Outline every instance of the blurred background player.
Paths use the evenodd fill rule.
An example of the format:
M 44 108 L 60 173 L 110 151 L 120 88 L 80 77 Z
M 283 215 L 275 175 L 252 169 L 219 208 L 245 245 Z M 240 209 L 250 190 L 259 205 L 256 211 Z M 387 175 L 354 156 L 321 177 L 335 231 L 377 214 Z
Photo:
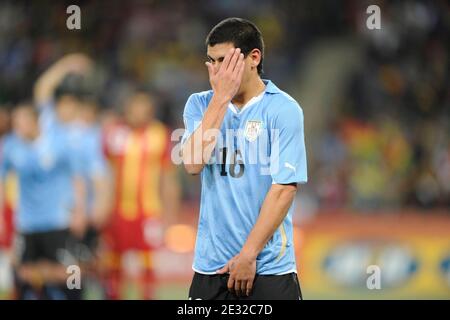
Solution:
M 21 104 L 16 107 L 13 113 L 13 133 L 4 139 L 0 167 L 1 178 L 3 183 L 8 172 L 12 171 L 16 173 L 19 183 L 19 202 L 16 214 L 16 228 L 18 235 L 14 250 L 15 255 L 17 299 L 79 299 L 79 290 L 68 290 L 66 283 L 66 265 L 74 263 L 68 250 L 71 239 L 69 228 L 75 233 L 79 232 L 84 220 L 83 187 L 80 172 L 81 167 L 67 140 L 67 135 L 57 127 L 46 131 L 41 130 L 38 119 L 38 112 L 31 104 Z M 3 199 L 3 184 L 0 188 L 1 199 Z
M 146 91 L 136 91 L 126 100 L 123 111 L 123 121 L 111 125 L 105 129 L 104 145 L 107 156 L 111 163 L 115 184 L 112 220 L 106 233 L 106 238 L 111 251 L 107 260 L 110 271 L 108 293 L 109 297 L 115 299 L 122 297 L 124 283 L 131 283 L 138 290 L 139 298 L 149 299 L 153 297 L 154 281 L 153 267 L 154 261 L 152 251 L 162 245 L 164 227 L 172 223 L 178 210 L 179 202 L 179 188 L 170 156 L 171 151 L 170 132 L 166 126 L 154 118 L 155 101 Z
M 87 219 L 85 229 L 78 234 L 79 242 L 76 249 L 77 258 L 82 265 L 85 276 L 96 274 L 98 235 L 108 218 L 111 192 L 109 172 L 102 148 L 101 141 L 101 130 L 98 117 L 98 105 L 97 98 L 90 88 L 86 85 L 86 79 L 92 68 L 92 62 L 85 54 L 71 54 L 64 57 L 49 67 L 47 71 L 43 73 L 37 81 L 34 90 L 35 101 L 42 111 L 41 122 L 47 131 L 54 127 L 60 127 L 68 135 L 70 144 L 82 164 L 82 174 L 85 187 L 85 204 Z M 91 284 L 95 280 L 91 277 L 87 284 Z
M 83 80 L 82 76 L 89 72 L 92 65 L 91 60 L 85 55 L 76 53 L 65 56 L 49 67 L 38 79 L 34 87 L 34 101 L 36 105 L 41 111 L 40 120 L 45 129 L 52 126 L 61 126 L 70 129 L 70 125 L 77 121 L 82 100 L 83 92 L 82 82 Z
M 112 193 L 111 180 L 108 164 L 104 155 L 102 145 L 102 129 L 99 123 L 98 114 L 98 104 L 94 96 L 90 96 L 84 98 L 79 108 L 78 116 L 74 125 L 78 130 L 82 143 L 78 144 L 76 139 L 75 144 L 83 158 L 83 171 L 86 187 L 86 210 L 88 218 L 88 225 L 84 239 L 84 243 L 92 250 L 91 254 L 95 255 L 95 249 L 97 246 L 99 232 L 105 225 L 109 219 Z

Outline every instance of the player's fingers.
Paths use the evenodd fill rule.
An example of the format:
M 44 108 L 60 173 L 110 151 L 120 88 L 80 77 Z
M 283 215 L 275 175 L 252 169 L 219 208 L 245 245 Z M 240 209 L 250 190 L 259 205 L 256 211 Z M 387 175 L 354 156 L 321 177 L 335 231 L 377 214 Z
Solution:
M 239 68 L 238 71 L 237 75 L 237 79 L 241 80 L 244 72 L 245 67 L 245 63 L 243 60 L 242 63 Z
M 227 69 L 232 72 L 235 68 L 239 58 L 241 52 L 240 48 L 236 48 L 231 58 L 228 66 Z
M 237 280 L 236 282 L 235 280 L 234 291 L 235 289 L 235 294 L 238 296 L 242 295 L 241 294 L 241 285 L 242 281 Z
M 228 280 L 227 285 L 229 291 L 232 292 L 234 291 L 234 287 L 235 283 L 234 279 L 231 275 Z
M 229 272 L 229 263 L 227 263 L 224 267 L 216 271 L 217 274 L 224 274 L 228 272 Z
M 242 296 L 247 295 L 246 292 L 247 285 L 248 281 L 241 281 L 240 292 Z
M 251 292 L 253 288 L 253 279 L 248 281 L 247 282 L 246 288 L 245 292 L 246 290 L 246 295 L 249 296 L 250 296 Z
M 209 78 L 211 78 L 214 74 L 214 68 L 210 62 L 205 62 L 205 64 L 208 70 Z
M 220 67 L 220 71 L 223 71 L 227 69 L 229 64 L 230 60 L 232 57 L 235 51 L 235 48 L 231 48 L 227 54 L 225 56 Z
M 233 75 L 237 78 L 242 67 L 243 67 L 245 63 L 244 59 L 244 55 L 241 53 L 234 69 L 233 70 Z

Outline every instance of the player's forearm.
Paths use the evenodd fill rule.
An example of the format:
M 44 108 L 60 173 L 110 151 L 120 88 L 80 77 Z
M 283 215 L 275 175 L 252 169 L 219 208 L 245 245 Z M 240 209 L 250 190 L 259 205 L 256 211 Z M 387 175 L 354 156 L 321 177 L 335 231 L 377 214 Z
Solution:
M 264 201 L 257 221 L 241 251 L 241 253 L 245 254 L 255 259 L 278 228 L 284 219 L 294 199 L 297 189 L 296 185 L 283 185 L 273 184 L 268 193 Z
M 183 163 L 188 173 L 192 174 L 196 174 L 200 173 L 204 166 L 209 160 L 217 142 L 217 138 L 214 133 L 218 133 L 213 130 L 219 130 L 222 124 L 227 108 L 227 106 L 230 100 L 227 98 L 214 95 L 212 98 L 210 103 L 198 128 L 196 129 L 185 143 L 182 149 Z M 212 136 L 211 136 L 207 133 L 212 133 Z
M 74 195 L 74 206 L 73 211 L 74 215 L 80 214 L 81 215 L 85 215 L 86 213 L 86 189 L 85 184 L 82 177 L 74 177 L 73 181 Z
M 67 74 L 72 72 L 79 73 L 84 73 L 90 68 L 91 62 L 89 58 L 83 54 L 76 53 L 74 54 L 70 54 L 65 56 L 55 63 L 46 71 L 42 74 L 36 82 L 33 93 L 35 102 L 39 105 L 46 102 L 53 97 L 54 92 L 59 83 L 62 81 Z
M 63 65 L 57 63 L 54 65 L 40 76 L 36 83 L 34 87 L 34 100 L 38 105 L 47 101 L 52 97 L 57 86 L 63 79 L 67 72 Z
M 80 177 L 75 177 L 73 182 L 74 186 L 74 206 L 71 219 L 70 226 L 71 231 L 76 237 L 81 238 L 84 234 L 86 227 L 87 220 L 85 207 L 86 201 L 86 194 L 84 180 Z
M 104 225 L 108 219 L 111 209 L 112 195 L 111 184 L 108 178 L 102 176 L 94 178 L 94 200 L 95 198 L 93 209 L 93 223 L 95 227 L 99 229 L 104 226 Z

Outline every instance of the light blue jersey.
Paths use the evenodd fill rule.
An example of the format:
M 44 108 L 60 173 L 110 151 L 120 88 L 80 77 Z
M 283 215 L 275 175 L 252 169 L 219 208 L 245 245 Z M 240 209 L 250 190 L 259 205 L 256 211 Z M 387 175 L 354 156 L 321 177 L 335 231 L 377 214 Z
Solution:
M 60 121 L 59 120 L 55 110 L 55 103 L 53 100 L 49 100 L 48 102 L 42 103 L 38 105 L 38 108 L 40 112 L 39 119 L 39 124 L 42 130 L 46 131 L 51 129 L 58 128 L 63 128 L 68 126 L 68 124 L 65 124 Z
M 241 110 L 230 104 L 223 120 L 218 141 L 209 164 L 205 166 L 201 173 L 202 183 L 200 213 L 193 269 L 199 273 L 213 274 L 222 267 L 233 257 L 240 252 L 258 217 L 265 198 L 272 184 L 307 183 L 307 168 L 303 124 L 303 111 L 294 99 L 279 89 L 271 81 L 265 80 L 266 89 L 261 95 L 252 99 Z M 257 274 L 272 275 L 296 272 L 296 267 L 293 243 L 293 234 L 292 215 L 295 209 L 293 204 L 281 225 L 257 257 Z M 186 141 L 199 125 L 213 95 L 212 90 L 191 95 L 187 101 L 183 115 L 186 129 L 182 142 Z
M 107 162 L 102 151 L 101 136 L 101 132 L 100 128 L 94 125 L 90 126 L 76 123 L 67 126 L 68 133 L 71 147 L 81 163 L 82 176 L 83 178 L 86 190 L 86 212 L 88 215 L 92 215 L 93 205 L 95 200 L 94 179 L 97 178 L 104 178 L 108 175 Z
M 51 100 L 38 106 L 41 111 L 39 120 L 41 127 L 45 130 L 51 130 L 60 129 L 64 131 L 67 135 L 70 146 L 73 151 L 73 156 L 78 158 L 81 164 L 82 174 L 86 190 L 86 212 L 89 216 L 92 212 L 93 205 L 95 200 L 94 183 L 93 178 L 98 177 L 102 178 L 108 175 L 107 162 L 102 151 L 101 132 L 100 126 L 94 125 L 89 125 L 76 122 L 65 123 L 59 122 L 55 109 L 55 102 Z
M 2 145 L 0 164 L 0 175 L 3 181 L 9 171 L 14 171 L 18 177 L 19 187 L 19 201 L 16 216 L 16 226 L 19 231 L 24 233 L 49 231 L 63 229 L 69 226 L 74 199 L 73 194 L 73 177 L 81 173 L 81 166 L 78 157 L 75 157 L 68 141 L 67 136 L 64 132 L 55 128 L 44 132 L 33 142 L 26 141 L 13 134 L 6 137 Z

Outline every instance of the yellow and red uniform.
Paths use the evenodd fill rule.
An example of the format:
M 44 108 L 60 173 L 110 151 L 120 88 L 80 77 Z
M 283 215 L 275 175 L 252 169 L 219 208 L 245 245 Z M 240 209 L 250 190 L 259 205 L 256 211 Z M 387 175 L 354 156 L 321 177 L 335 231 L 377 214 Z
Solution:
M 162 207 L 160 193 L 161 176 L 164 170 L 168 170 L 171 165 L 170 153 L 171 149 L 169 130 L 160 121 L 154 121 L 143 129 L 133 130 L 122 124 L 114 125 L 106 130 L 104 140 L 105 153 L 111 164 L 115 183 L 113 213 L 110 225 L 106 233 L 113 251 L 122 252 L 129 250 L 145 250 L 152 249 L 160 245 L 161 238 L 158 234 L 158 223 L 162 214 Z
M 4 211 L 4 220 L 5 224 L 4 228 L 6 233 L 0 239 L 0 247 L 10 248 L 12 244 L 14 230 L 13 213 L 15 209 L 17 201 L 18 188 L 16 176 L 13 174 L 8 174 L 6 178 L 5 188 Z
M 133 129 L 123 124 L 117 124 L 105 129 L 104 142 L 105 153 L 111 165 L 114 179 L 114 203 L 111 221 L 105 232 L 105 237 L 107 248 L 105 266 L 109 271 L 107 295 L 113 299 L 121 297 L 120 289 L 124 274 L 124 260 L 127 260 L 127 254 L 131 252 L 137 253 L 138 262 L 141 268 L 140 279 L 138 281 L 143 288 L 143 297 L 147 299 L 152 298 L 154 281 L 152 251 L 162 244 L 162 230 L 160 219 L 163 213 L 160 192 L 161 178 L 164 170 L 168 170 L 171 165 L 171 147 L 169 130 L 161 122 L 155 121 L 141 129 Z

